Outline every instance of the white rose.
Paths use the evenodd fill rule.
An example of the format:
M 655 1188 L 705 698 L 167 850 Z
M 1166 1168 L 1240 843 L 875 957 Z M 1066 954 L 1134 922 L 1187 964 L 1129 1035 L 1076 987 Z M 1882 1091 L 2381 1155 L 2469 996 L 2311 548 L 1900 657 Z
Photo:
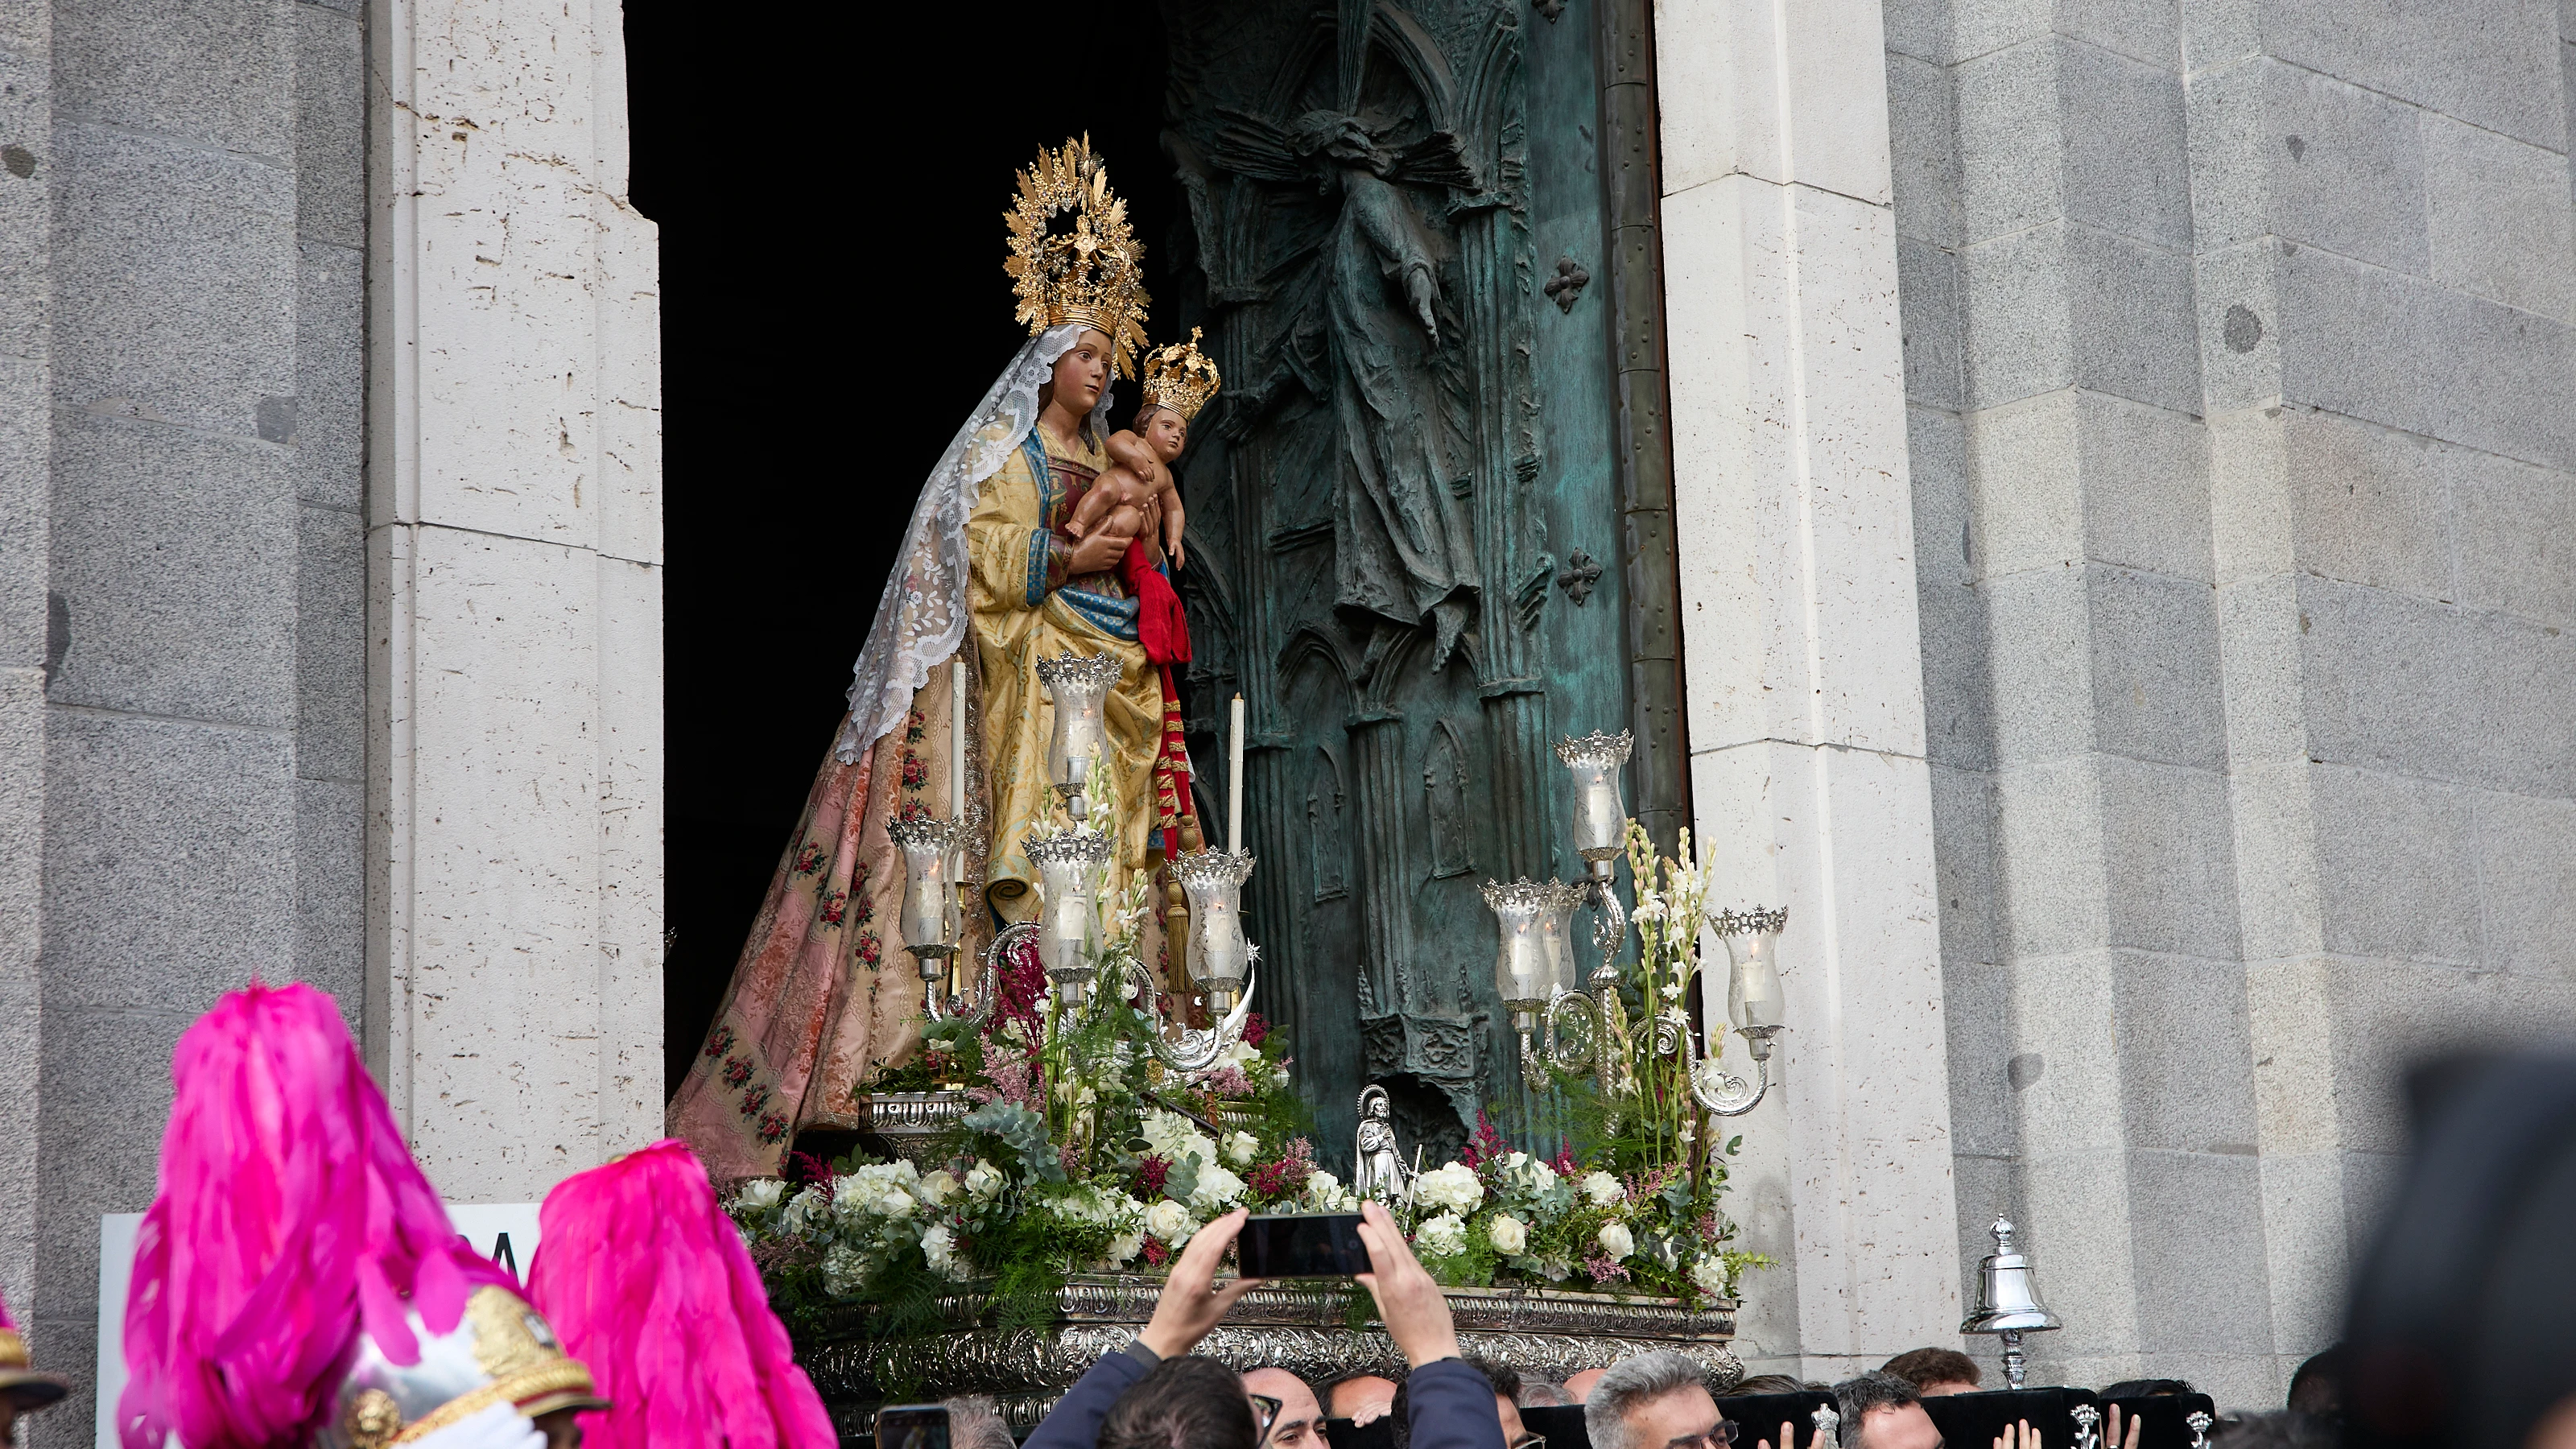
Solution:
M 998 1195 L 1007 1183 L 1005 1174 L 988 1162 L 979 1159 L 967 1174 L 964 1183 L 966 1190 L 977 1198 L 988 1200 Z
M 1189 1119 L 1165 1110 L 1151 1109 L 1142 1114 L 1140 1129 L 1152 1152 L 1175 1164 L 1195 1155 L 1205 1163 L 1218 1160 L 1214 1143 L 1197 1129 Z
M 1191 1206 L 1211 1215 L 1224 1211 L 1240 1199 L 1246 1188 L 1244 1180 L 1226 1168 L 1202 1161 L 1190 1200 Z
M 1258 1139 L 1249 1132 L 1237 1131 L 1227 1138 L 1224 1145 L 1226 1159 L 1238 1165 L 1251 1164 L 1259 1149 Z
M 1585 1195 L 1597 1206 L 1609 1206 L 1625 1199 L 1626 1191 L 1622 1184 L 1608 1173 L 1595 1171 L 1589 1174 L 1582 1180 L 1581 1187 Z
M 1691 1274 L 1694 1285 L 1704 1294 L 1713 1297 L 1726 1296 L 1727 1282 L 1726 1264 L 1717 1255 L 1703 1255 L 1694 1263 Z
M 1493 1218 L 1488 1227 L 1489 1239 L 1497 1251 L 1506 1255 L 1519 1255 L 1527 1245 L 1527 1226 L 1508 1213 Z
M 1414 1236 L 1414 1243 L 1422 1254 L 1429 1256 L 1454 1256 L 1465 1252 L 1465 1224 L 1455 1213 L 1444 1213 L 1420 1223 Z
M 1133 1233 L 1122 1233 L 1113 1237 L 1107 1249 L 1107 1256 L 1112 1263 L 1122 1267 L 1132 1262 L 1142 1250 L 1142 1237 Z
M 937 1206 L 944 1206 L 953 1201 L 962 1190 L 954 1175 L 944 1169 L 934 1171 L 922 1177 L 918 1189 L 923 1200 Z
M 1181 1203 L 1167 1199 L 1156 1203 L 1146 1212 L 1144 1225 L 1147 1232 L 1174 1248 L 1182 1246 L 1196 1229 L 1186 1207 Z
M 1415 1200 L 1426 1206 L 1463 1212 L 1472 1211 L 1484 1198 L 1484 1189 L 1472 1169 L 1454 1162 L 1417 1177 L 1415 1185 Z
M 1626 1225 L 1617 1222 L 1605 1223 L 1597 1237 L 1598 1243 L 1613 1261 L 1625 1260 L 1633 1253 L 1635 1246 L 1633 1235 Z
M 785 1196 L 785 1183 L 777 1179 L 757 1179 L 744 1184 L 738 1195 L 738 1202 L 746 1208 L 763 1211 L 777 1207 Z
M 877 1213 L 888 1218 L 903 1219 L 912 1216 L 916 1202 L 910 1193 L 899 1188 L 890 1188 L 880 1193 L 872 1206 Z

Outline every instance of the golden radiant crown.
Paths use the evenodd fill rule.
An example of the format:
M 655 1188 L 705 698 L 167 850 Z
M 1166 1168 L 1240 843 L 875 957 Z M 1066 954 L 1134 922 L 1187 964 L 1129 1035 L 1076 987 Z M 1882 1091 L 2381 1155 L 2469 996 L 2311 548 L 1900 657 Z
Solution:
M 1109 190 L 1104 163 L 1090 152 L 1087 135 L 1054 151 L 1042 149 L 1034 165 L 1018 173 L 1018 198 L 1006 218 L 1010 234 L 1005 269 L 1015 280 L 1017 320 L 1028 323 L 1032 337 L 1058 324 L 1079 323 L 1099 328 L 1112 339 L 1113 375 L 1134 376 L 1135 354 L 1145 343 L 1143 324 L 1150 300 L 1141 282 L 1141 247 L 1127 219 L 1125 203 Z
M 1143 404 L 1149 407 L 1158 405 L 1171 408 L 1188 422 L 1222 386 L 1217 365 L 1197 347 L 1202 330 L 1194 326 L 1189 340 L 1155 350 L 1145 358 L 1142 380 Z

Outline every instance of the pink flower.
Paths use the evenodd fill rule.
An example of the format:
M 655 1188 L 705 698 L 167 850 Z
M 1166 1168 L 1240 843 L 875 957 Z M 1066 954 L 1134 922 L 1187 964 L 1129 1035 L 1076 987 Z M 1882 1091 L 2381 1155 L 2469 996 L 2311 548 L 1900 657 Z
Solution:
M 1603 1252 L 1597 1251 L 1583 1260 L 1582 1267 L 1586 1274 L 1597 1283 L 1616 1281 L 1622 1282 L 1629 1281 L 1631 1274 Z

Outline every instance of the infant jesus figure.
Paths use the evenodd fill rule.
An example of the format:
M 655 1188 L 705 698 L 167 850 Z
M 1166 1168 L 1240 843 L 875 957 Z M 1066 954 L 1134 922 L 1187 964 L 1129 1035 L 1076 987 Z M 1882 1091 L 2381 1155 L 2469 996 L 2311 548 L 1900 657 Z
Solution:
M 1096 529 L 1114 536 L 1153 539 L 1153 522 L 1158 518 L 1160 551 L 1177 567 L 1185 566 L 1183 505 L 1168 466 L 1179 458 L 1187 443 L 1187 418 L 1168 404 L 1149 401 L 1141 405 L 1129 428 L 1112 434 L 1104 447 L 1112 465 L 1097 478 L 1066 522 L 1067 531 L 1076 539 L 1089 538 Z

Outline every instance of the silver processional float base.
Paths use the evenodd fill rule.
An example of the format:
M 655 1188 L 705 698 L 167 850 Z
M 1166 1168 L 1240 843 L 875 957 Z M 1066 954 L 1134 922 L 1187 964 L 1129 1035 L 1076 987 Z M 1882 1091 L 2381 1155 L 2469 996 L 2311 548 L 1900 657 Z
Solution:
M 1163 1281 L 1143 1275 L 1084 1275 L 1062 1288 L 1055 1320 L 1043 1328 L 1006 1330 L 992 1325 L 986 1297 L 970 1288 L 940 1302 L 953 1330 L 892 1342 L 867 1338 L 864 1309 L 854 1309 L 845 1321 L 799 1337 L 798 1354 L 844 1434 L 867 1433 L 887 1382 L 915 1385 L 923 1398 L 989 1394 L 1015 1429 L 1031 1428 L 1102 1355 L 1122 1347 L 1149 1321 Z M 1445 1289 L 1464 1354 L 1492 1359 L 1521 1373 L 1558 1378 L 1656 1348 L 1674 1348 L 1706 1364 L 1713 1388 L 1735 1383 L 1744 1372 L 1731 1347 L 1737 1304 L 1721 1300 L 1694 1311 L 1674 1299 L 1511 1288 Z M 1315 1382 L 1355 1371 L 1394 1374 L 1404 1363 L 1393 1342 L 1376 1325 L 1350 1326 L 1352 1285 L 1336 1280 L 1282 1282 L 1248 1292 L 1197 1351 L 1238 1369 L 1279 1366 Z

